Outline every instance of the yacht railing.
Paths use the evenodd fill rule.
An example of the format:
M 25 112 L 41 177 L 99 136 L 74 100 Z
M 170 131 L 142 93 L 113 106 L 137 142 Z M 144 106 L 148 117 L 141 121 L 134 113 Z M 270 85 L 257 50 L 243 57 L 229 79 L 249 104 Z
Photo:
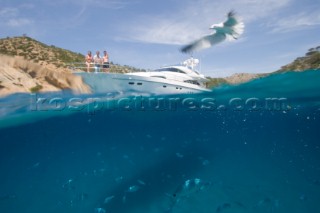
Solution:
M 75 63 L 71 63 L 67 64 L 68 69 L 69 69 L 73 72 L 78 72 L 80 71 L 87 72 L 88 66 L 87 68 L 87 63 L 81 62 L 73 62 Z M 111 64 L 110 63 L 108 64 L 109 66 L 108 68 L 104 68 L 103 65 L 105 64 L 90 63 L 89 72 L 106 72 L 111 68 Z

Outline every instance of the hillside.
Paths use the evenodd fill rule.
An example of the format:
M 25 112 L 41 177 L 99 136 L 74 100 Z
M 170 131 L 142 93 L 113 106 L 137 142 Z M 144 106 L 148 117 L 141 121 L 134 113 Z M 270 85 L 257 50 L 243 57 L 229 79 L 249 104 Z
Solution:
M 77 53 L 51 45 L 51 46 L 47 45 L 36 40 L 26 36 L 9 38 L 0 39 L 0 54 L 8 55 L 13 56 L 20 56 L 27 60 L 31 61 L 40 65 L 48 66 L 51 68 L 66 68 L 75 63 L 84 63 L 85 56 L 81 53 Z M 130 66 L 122 66 L 111 62 L 111 67 L 109 71 L 112 72 L 122 73 L 139 71 L 141 70 Z
M 60 48 L 56 47 L 52 45 L 50 46 L 28 37 L 24 36 L 22 37 L 16 37 L 0 39 L 0 96 L 7 95 L 18 92 L 38 92 L 57 91 L 65 89 L 70 89 L 77 93 L 89 93 L 90 89 L 82 80 L 79 76 L 72 75 L 69 68 L 73 63 L 84 63 L 84 55 Z M 110 72 L 122 73 L 140 71 L 140 70 L 133 67 L 114 64 L 111 62 Z
M 269 74 L 265 74 L 249 73 L 237 73 L 230 76 L 224 78 L 228 84 L 238 84 L 247 82 L 255 79 L 264 77 L 268 75 Z
M 312 69 L 320 69 L 320 46 L 317 46 L 319 47 L 309 49 L 305 56 L 297 58 L 291 63 L 282 67 L 276 72 L 295 71 L 302 71 Z
M 242 73 L 237 73 L 227 77 L 223 78 L 212 78 L 208 77 L 209 81 L 208 84 L 207 82 L 208 87 L 212 88 L 223 84 L 239 84 L 243 83 L 248 82 L 255 79 L 265 77 L 274 74 L 278 73 L 282 73 L 291 71 L 298 72 L 308 70 L 320 69 L 320 46 L 317 46 L 319 47 L 309 49 L 305 56 L 297 58 L 293 62 L 281 67 L 279 70 L 274 72 L 262 74 Z

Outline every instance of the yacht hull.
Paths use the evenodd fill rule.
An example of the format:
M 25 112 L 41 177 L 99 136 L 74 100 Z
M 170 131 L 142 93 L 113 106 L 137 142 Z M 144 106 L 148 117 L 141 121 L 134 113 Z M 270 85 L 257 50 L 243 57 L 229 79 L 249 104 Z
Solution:
M 89 85 L 94 93 L 126 93 L 142 95 L 151 95 L 174 94 L 194 94 L 198 93 L 209 92 L 210 90 L 200 87 L 200 86 L 188 83 L 165 79 L 164 78 L 150 77 L 140 76 L 125 74 L 99 73 L 74 72 L 74 74 L 82 77 L 85 83 Z

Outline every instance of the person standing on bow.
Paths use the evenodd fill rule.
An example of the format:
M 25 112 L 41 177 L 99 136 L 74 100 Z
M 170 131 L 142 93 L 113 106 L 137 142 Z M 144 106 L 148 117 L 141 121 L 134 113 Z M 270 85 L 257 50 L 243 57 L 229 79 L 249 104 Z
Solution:
M 104 51 L 103 62 L 103 68 L 104 72 L 108 72 L 109 66 L 110 68 L 109 61 L 109 57 L 107 51 Z
M 100 52 L 98 51 L 96 51 L 96 54 L 93 59 L 95 66 L 95 72 L 99 72 L 100 70 L 100 66 L 102 61 L 100 56 Z
M 85 58 L 85 62 L 87 67 L 87 72 L 90 72 L 90 65 L 93 61 L 93 59 L 91 51 L 88 51 L 88 52 Z

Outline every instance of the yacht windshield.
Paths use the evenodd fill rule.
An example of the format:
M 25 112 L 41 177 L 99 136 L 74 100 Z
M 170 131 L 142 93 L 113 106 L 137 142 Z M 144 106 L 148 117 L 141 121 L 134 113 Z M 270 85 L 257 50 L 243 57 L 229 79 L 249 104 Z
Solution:
M 157 69 L 154 71 L 162 72 L 164 71 L 175 72 L 187 74 L 185 72 L 177 68 L 169 67 L 167 68 L 163 68 Z

